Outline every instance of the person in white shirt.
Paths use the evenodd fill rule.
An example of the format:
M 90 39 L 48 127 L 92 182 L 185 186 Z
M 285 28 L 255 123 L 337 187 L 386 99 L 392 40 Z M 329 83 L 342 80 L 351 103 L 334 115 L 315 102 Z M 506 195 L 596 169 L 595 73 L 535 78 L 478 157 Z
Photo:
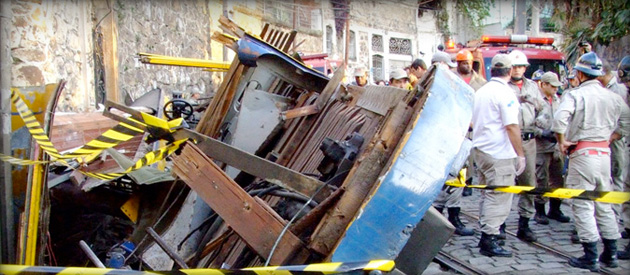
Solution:
M 511 186 L 515 184 L 515 177 L 524 171 L 526 163 L 521 141 L 521 133 L 518 120 L 520 104 L 514 93 L 507 83 L 511 77 L 512 65 L 511 58 L 504 54 L 498 54 L 491 60 L 491 71 L 492 79 L 475 93 L 472 122 L 473 126 L 473 150 L 474 158 L 479 174 L 479 184 L 491 186 Z M 510 211 L 512 200 L 512 194 L 488 190 L 483 190 L 480 205 L 480 228 L 482 235 L 479 245 L 481 255 L 490 256 L 511 257 L 512 253 L 502 248 L 497 241 L 500 226 L 504 223 Z

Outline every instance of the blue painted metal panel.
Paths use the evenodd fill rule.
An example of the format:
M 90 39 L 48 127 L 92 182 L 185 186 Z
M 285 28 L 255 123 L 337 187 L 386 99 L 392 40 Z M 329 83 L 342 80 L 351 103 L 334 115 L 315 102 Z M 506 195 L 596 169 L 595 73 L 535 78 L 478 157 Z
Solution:
M 446 69 L 440 67 L 436 72 L 424 107 L 414 118 L 414 127 L 402 137 L 400 150 L 394 154 L 396 158 L 369 199 L 362 207 L 333 252 L 331 262 L 358 261 L 377 259 L 395 259 L 409 238 L 411 232 L 424 215 L 439 192 L 445 181 L 452 163 L 458 153 L 472 118 L 473 90 L 454 74 Z
M 287 54 L 269 44 L 264 41 L 252 36 L 246 34 L 237 42 L 238 48 L 237 54 L 241 63 L 251 67 L 255 67 L 257 66 L 256 62 L 261 56 L 268 55 L 279 57 L 282 61 L 287 63 L 286 66 L 292 66 L 307 74 L 318 78 L 324 81 L 328 81 L 328 77 L 320 72 L 308 67 L 304 64 L 287 55 Z

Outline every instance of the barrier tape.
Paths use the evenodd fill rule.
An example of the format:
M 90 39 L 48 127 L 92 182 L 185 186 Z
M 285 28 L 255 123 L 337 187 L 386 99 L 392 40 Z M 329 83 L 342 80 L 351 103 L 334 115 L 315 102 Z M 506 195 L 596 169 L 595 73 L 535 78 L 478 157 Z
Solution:
M 220 275 L 224 274 L 241 275 L 263 275 L 318 274 L 341 274 L 359 271 L 371 271 L 375 270 L 389 272 L 393 270 L 395 265 L 393 260 L 374 260 L 365 262 L 329 263 L 324 263 L 304 265 L 285 266 L 256 267 L 230 270 L 222 269 L 184 269 L 172 271 L 142 271 L 102 268 L 70 267 L 35 266 L 15 265 L 0 265 L 0 273 L 7 275 L 48 274 L 81 275 L 149 275 L 166 274 L 211 275 L 215 274 Z
M 23 120 L 29 132 L 35 140 L 45 152 L 58 162 L 73 169 L 65 160 L 83 158 L 84 163 L 96 157 L 104 150 L 115 146 L 123 142 L 128 140 L 141 133 L 146 129 L 151 132 L 156 132 L 169 134 L 175 131 L 182 122 L 182 119 L 167 121 L 145 113 L 142 113 L 143 122 L 132 118 L 127 118 L 128 122 L 121 122 L 98 137 L 77 149 L 67 154 L 60 154 L 48 137 L 32 112 L 21 98 L 18 92 L 12 91 L 11 98 L 20 116 Z M 78 171 L 87 176 L 97 178 L 103 180 L 112 180 L 139 169 L 144 166 L 149 165 L 164 159 L 169 155 L 176 151 L 185 140 L 179 140 L 157 150 L 148 153 L 140 159 L 133 165 L 124 171 L 111 173 L 96 173 L 79 170 Z M 22 159 L 0 154 L 0 160 L 19 165 L 31 165 L 55 162 L 53 161 L 42 161 Z
M 164 147 L 162 147 L 157 150 L 150 152 L 146 154 L 133 165 L 124 171 L 123 172 L 105 173 L 95 173 L 78 170 L 82 173 L 88 176 L 104 180 L 112 180 L 122 176 L 126 174 L 137 170 L 145 166 L 150 165 L 164 159 L 168 156 L 174 152 L 179 149 L 180 145 L 188 139 L 183 139 L 174 142 Z
M 69 153 L 61 155 L 57 150 L 44 131 L 32 112 L 21 98 L 18 92 L 12 90 L 12 100 L 20 116 L 23 120 L 29 132 L 46 153 L 56 159 L 75 159 L 80 157 L 91 156 L 95 157 L 105 149 L 113 147 L 138 135 L 144 133 L 143 130 L 125 123 L 121 122 L 98 137 L 90 141 L 81 147 Z M 134 121 L 140 124 L 141 122 Z M 18 162 L 16 159 L 14 162 Z
M 466 185 L 465 181 L 466 177 L 466 170 L 462 169 L 457 178 L 446 180 L 445 185 L 457 187 L 465 187 L 503 192 L 508 193 L 534 195 L 540 195 L 544 197 L 548 197 L 564 199 L 577 199 L 590 200 L 607 203 L 623 204 L 625 202 L 630 201 L 630 192 L 608 191 L 593 191 L 576 189 L 562 188 L 557 188 L 553 189 L 549 188 L 540 188 L 529 186 L 498 186 L 476 185 Z
M 43 164 L 50 163 L 53 161 L 39 161 L 31 160 L 16 158 L 12 156 L 8 156 L 1 153 L 0 154 L 0 160 L 13 164 L 18 165 L 29 166 L 27 165 Z
M 12 101 L 29 132 L 30 132 L 33 138 L 47 154 L 56 159 L 61 159 L 61 155 L 54 146 L 37 120 L 32 112 L 19 96 L 17 92 L 12 91 L 11 98 Z

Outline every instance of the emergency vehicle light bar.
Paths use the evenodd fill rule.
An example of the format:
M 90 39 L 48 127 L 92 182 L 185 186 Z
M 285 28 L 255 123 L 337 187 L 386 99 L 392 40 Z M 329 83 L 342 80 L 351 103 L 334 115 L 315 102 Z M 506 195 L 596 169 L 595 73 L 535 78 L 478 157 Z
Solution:
M 502 43 L 525 44 L 549 45 L 553 44 L 555 38 L 539 37 L 529 37 L 526 35 L 521 35 L 499 36 L 489 36 L 485 35 L 481 37 L 483 43 Z

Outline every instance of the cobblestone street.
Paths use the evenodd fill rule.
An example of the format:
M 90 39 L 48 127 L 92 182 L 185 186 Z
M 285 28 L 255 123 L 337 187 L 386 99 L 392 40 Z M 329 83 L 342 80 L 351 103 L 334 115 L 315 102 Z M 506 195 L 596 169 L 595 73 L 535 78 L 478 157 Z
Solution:
M 564 257 L 537 246 L 522 241 L 508 232 L 516 233 L 518 227 L 517 198 L 515 194 L 511 213 L 507 220 L 507 226 L 508 236 L 504 247 L 513 252 L 514 256 L 510 258 L 488 257 L 481 255 L 477 246 L 480 238 L 479 226 L 477 220 L 480 196 L 480 190 L 474 190 L 473 195 L 468 197 L 464 197 L 462 201 L 462 221 L 470 228 L 475 229 L 476 235 L 466 237 L 454 235 L 441 250 L 489 274 L 552 274 L 589 273 L 588 270 L 572 268 Z M 539 243 L 570 255 L 579 257 L 583 254 L 581 244 L 572 244 L 570 237 L 574 222 L 566 223 L 560 223 L 551 219 L 549 225 L 539 225 L 531 219 L 530 226 L 537 236 Z M 608 270 L 615 274 L 630 274 L 630 261 L 619 260 L 620 267 Z M 456 274 L 452 271 L 443 271 L 437 263 L 432 263 L 423 274 Z M 562 211 L 573 219 L 569 204 L 562 204 Z M 628 239 L 619 239 L 617 248 L 622 249 L 628 244 Z M 603 250 L 601 240 L 597 248 L 600 254 Z M 624 228 L 620 224 L 620 230 Z

